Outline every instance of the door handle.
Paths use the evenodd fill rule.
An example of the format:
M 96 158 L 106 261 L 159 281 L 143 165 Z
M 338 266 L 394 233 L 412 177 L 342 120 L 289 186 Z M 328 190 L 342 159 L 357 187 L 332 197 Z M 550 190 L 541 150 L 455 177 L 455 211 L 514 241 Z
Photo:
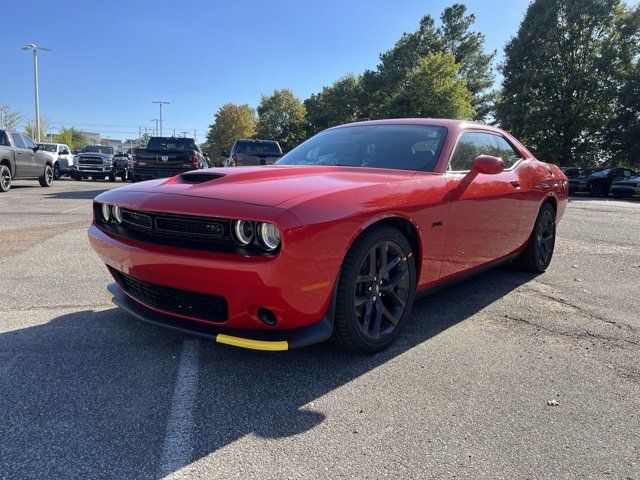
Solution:
M 516 180 L 510 182 L 513 187 L 516 188 L 520 188 L 520 182 Z

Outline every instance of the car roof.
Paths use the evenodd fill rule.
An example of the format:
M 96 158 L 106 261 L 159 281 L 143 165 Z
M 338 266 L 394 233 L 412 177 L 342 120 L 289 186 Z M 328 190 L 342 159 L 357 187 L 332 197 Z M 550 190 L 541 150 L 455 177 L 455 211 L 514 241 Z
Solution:
M 507 133 L 496 127 L 484 123 L 465 120 L 437 118 L 397 118 L 395 119 L 365 120 L 336 126 L 329 129 L 334 129 L 348 127 L 370 125 L 415 125 L 438 126 L 444 127 L 451 132 L 454 133 L 469 129 L 475 129 L 484 130 L 496 133 Z

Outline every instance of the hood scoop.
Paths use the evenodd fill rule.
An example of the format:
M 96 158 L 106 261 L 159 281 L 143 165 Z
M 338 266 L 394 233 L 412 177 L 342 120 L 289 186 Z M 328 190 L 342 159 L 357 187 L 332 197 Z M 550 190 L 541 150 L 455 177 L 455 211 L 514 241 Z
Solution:
M 214 173 L 186 173 L 180 175 L 176 181 L 176 183 L 197 184 L 203 183 L 214 180 L 219 178 L 224 177 L 224 174 Z

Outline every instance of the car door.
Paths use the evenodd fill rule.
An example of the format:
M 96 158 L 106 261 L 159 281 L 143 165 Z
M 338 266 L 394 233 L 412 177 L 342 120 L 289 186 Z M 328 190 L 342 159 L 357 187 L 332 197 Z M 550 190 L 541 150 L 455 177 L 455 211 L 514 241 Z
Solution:
M 15 178 L 27 178 L 33 176 L 33 161 L 34 151 L 28 148 L 27 147 L 23 139 L 22 135 L 16 132 L 11 132 L 11 138 L 15 151 L 16 171 Z
M 446 174 L 449 205 L 449 213 L 447 235 L 441 273 L 441 277 L 448 277 L 477 267 L 507 255 L 519 247 L 523 234 L 523 193 L 517 167 L 522 155 L 501 135 L 485 131 L 465 131 L 460 136 L 452 154 Z M 488 175 L 471 172 L 472 159 L 480 155 L 490 155 L 502 158 L 505 164 L 505 170 L 498 174 Z
M 39 177 L 43 174 L 44 164 L 43 155 L 47 155 L 49 154 L 37 153 L 37 148 L 35 144 L 28 135 L 22 134 L 23 141 L 27 149 L 29 149 L 31 153 L 30 157 L 31 163 L 31 176 Z

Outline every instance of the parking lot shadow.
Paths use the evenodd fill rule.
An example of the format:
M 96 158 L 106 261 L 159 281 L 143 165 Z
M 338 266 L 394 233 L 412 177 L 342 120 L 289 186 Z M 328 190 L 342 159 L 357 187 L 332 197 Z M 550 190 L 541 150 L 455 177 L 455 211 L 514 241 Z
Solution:
M 50 193 L 46 195 L 46 198 L 57 199 L 69 199 L 90 200 L 94 198 L 98 195 L 106 191 L 111 190 L 108 188 L 101 189 L 88 190 L 80 191 L 76 191 L 70 190 Z
M 69 477 L 159 478 L 161 458 L 182 344 L 186 337 L 130 319 L 115 308 L 103 311 L 84 311 L 62 315 L 45 324 L 0 334 L 0 426 L 0 478 Z M 530 274 L 503 267 L 416 302 L 413 317 L 396 343 L 386 351 L 373 355 L 355 355 L 327 344 L 281 353 L 256 352 L 219 346 L 203 341 L 199 344 L 198 394 L 194 400 L 192 454 L 188 463 L 195 461 L 249 434 L 270 438 L 281 438 L 307 431 L 325 421 L 325 415 L 306 405 L 429 340 L 450 327 L 467 319 L 485 307 L 533 278 Z

